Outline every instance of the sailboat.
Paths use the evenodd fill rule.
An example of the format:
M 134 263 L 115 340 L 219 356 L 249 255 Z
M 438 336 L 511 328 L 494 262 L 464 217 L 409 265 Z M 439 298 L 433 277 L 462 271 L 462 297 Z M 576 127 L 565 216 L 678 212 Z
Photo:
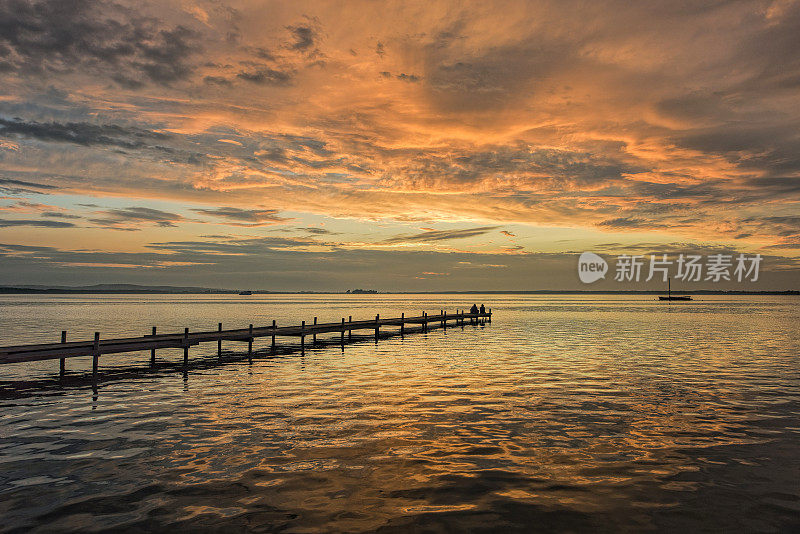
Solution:
M 671 296 L 671 278 L 668 278 L 668 296 L 660 296 L 658 297 L 660 301 L 690 301 L 692 300 L 691 296 L 687 295 L 679 296 Z

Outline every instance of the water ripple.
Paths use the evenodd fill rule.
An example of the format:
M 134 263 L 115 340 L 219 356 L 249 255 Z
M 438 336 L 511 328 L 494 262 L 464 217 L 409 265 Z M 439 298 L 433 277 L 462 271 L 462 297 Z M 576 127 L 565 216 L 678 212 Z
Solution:
M 487 531 L 788 531 L 800 529 L 800 468 L 796 448 L 800 425 L 798 303 L 779 297 L 710 298 L 685 306 L 666 307 L 640 297 L 485 296 L 497 313 L 494 323 L 350 344 L 312 347 L 303 355 L 258 353 L 254 363 L 231 361 L 194 368 L 184 377 L 170 368 L 138 373 L 147 355 L 135 355 L 103 364 L 121 373 L 107 375 L 96 396 L 85 384 L 39 387 L 53 372 L 52 363 L 17 366 L 3 377 L 0 417 L 0 511 L 2 532 L 42 532 L 188 530 L 328 532 Z M 10 298 L 2 326 L 12 339 L 52 316 L 65 317 L 77 332 L 92 332 L 85 308 L 113 319 L 107 327 L 120 334 L 148 329 L 142 320 L 177 326 L 187 317 L 198 323 L 245 323 L 266 305 L 282 317 L 388 314 L 424 307 L 424 302 L 389 296 L 340 299 L 270 297 L 248 302 L 232 297 L 163 297 L 147 304 L 124 296 Z M 428 297 L 431 309 L 465 307 L 453 296 Z M 215 361 L 214 347 L 198 348 L 192 357 Z M 166 351 L 159 358 L 179 360 L 179 354 Z

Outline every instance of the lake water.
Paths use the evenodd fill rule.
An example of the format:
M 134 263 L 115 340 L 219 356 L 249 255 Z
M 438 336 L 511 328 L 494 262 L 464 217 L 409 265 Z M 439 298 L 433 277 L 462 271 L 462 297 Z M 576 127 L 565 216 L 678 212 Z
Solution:
M 318 316 L 320 321 L 417 314 L 484 303 L 495 311 L 492 324 L 433 330 L 374 341 L 365 335 L 342 348 L 336 342 L 270 355 L 268 338 L 256 341 L 253 364 L 242 358 L 242 344 L 225 343 L 225 362 L 217 363 L 215 343 L 191 348 L 192 366 L 185 375 L 174 364 L 181 360 L 181 350 L 159 350 L 159 368 L 149 370 L 147 353 L 101 357 L 101 380 L 96 395 L 87 381 L 90 358 L 68 359 L 68 380 L 57 385 L 58 360 L 0 367 L 0 532 L 114 531 L 458 532 L 505 531 L 606 532 L 681 531 L 798 532 L 800 526 L 800 301 L 797 297 L 702 296 L 692 303 L 658 303 L 652 296 L 262 295 L 247 296 L 24 295 L 0 297 L 2 344 L 57 341 L 66 329 L 70 340 L 89 339 L 96 329 L 106 336 L 146 334 L 156 324 L 160 332 L 237 327 L 296 323 Z M 284 350 L 295 341 L 278 338 Z

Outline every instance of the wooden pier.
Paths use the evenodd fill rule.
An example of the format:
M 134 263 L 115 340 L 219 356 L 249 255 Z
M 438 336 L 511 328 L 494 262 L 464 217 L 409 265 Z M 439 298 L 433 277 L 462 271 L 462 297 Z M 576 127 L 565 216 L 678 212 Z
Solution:
M 95 332 L 93 340 L 67 342 L 67 331 L 61 331 L 61 343 L 19 345 L 0 347 L 0 364 L 9 364 L 59 359 L 61 377 L 65 372 L 67 358 L 87 356 L 93 356 L 92 373 L 97 376 L 100 356 L 150 350 L 150 366 L 155 365 L 156 349 L 183 348 L 183 366 L 188 366 L 190 347 L 208 342 L 217 342 L 217 356 L 222 359 L 222 341 L 247 342 L 247 357 L 252 362 L 254 338 L 271 337 L 271 351 L 275 352 L 277 337 L 297 337 L 300 341 L 300 350 L 305 351 L 306 336 L 312 336 L 312 342 L 316 344 L 317 334 L 339 333 L 341 345 L 345 344 L 345 335 L 351 340 L 353 330 L 373 330 L 377 342 L 382 327 L 398 327 L 401 335 L 406 334 L 406 325 L 418 325 L 417 331 L 426 332 L 432 327 L 446 328 L 450 322 L 463 326 L 467 322 L 475 324 L 482 320 L 491 322 L 491 308 L 486 313 L 467 313 L 462 310 L 452 314 L 443 310 L 438 314 L 430 315 L 425 312 L 421 315 L 407 317 L 403 314 L 396 318 L 382 318 L 377 314 L 374 319 L 353 321 L 352 316 L 339 322 L 327 323 L 318 323 L 316 316 L 311 324 L 302 323 L 296 326 L 278 326 L 274 320 L 271 325 L 255 327 L 251 324 L 246 328 L 223 330 L 223 325 L 219 322 L 217 330 L 192 332 L 186 327 L 182 333 L 158 334 L 156 327 L 152 327 L 152 333 L 141 337 L 102 339 L 99 332 Z

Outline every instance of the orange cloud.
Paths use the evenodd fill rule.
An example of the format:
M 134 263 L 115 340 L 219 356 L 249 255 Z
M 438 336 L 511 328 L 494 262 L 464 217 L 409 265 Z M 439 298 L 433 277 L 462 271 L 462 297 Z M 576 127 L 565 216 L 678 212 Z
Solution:
M 357 220 L 461 221 L 485 227 L 510 223 L 581 228 L 594 232 L 639 232 L 770 245 L 792 243 L 793 224 L 769 218 L 795 214 L 798 202 L 800 97 L 790 89 L 798 74 L 794 36 L 800 29 L 797 5 L 684 6 L 606 2 L 580 6 L 580 18 L 571 2 L 510 2 L 501 13 L 485 2 L 422 6 L 403 2 L 235 2 L 228 6 L 169 1 L 145 7 L 153 27 L 126 18 L 123 7 L 86 0 L 74 15 L 55 21 L 45 13 L 7 14 L 12 24 L 34 16 L 37 29 L 16 42 L 0 42 L 14 52 L 5 76 L 9 97 L 0 101 L 0 153 L 5 179 L 57 188 L 60 193 L 135 198 L 139 207 L 149 199 L 202 204 L 207 215 L 219 210 L 264 211 L 268 218 L 250 221 L 219 213 L 217 219 L 249 227 L 280 223 L 289 211 Z M 48 48 L 50 31 L 78 32 L 81 20 L 92 25 L 96 41 L 115 51 L 111 59 L 96 53 L 97 47 Z M 128 48 L 113 46 L 134 35 L 147 35 L 147 40 Z M 406 246 L 424 239 L 401 233 L 406 241 L 383 242 L 382 246 Z M 181 225 L 184 219 L 164 217 L 150 224 Z M 761 53 L 764 42 L 771 43 L 770 54 Z

